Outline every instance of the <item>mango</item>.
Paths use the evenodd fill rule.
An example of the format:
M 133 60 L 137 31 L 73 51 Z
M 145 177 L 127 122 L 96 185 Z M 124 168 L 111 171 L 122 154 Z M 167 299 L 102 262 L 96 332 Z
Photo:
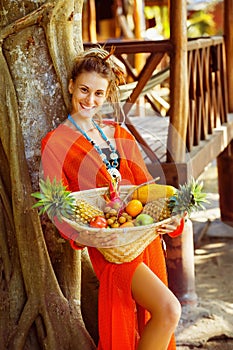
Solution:
M 178 190 L 174 187 L 170 185 L 154 184 L 146 184 L 134 191 L 132 195 L 132 199 L 138 199 L 144 205 L 148 202 L 154 201 L 155 200 L 159 198 L 165 198 L 173 196 L 176 192 Z

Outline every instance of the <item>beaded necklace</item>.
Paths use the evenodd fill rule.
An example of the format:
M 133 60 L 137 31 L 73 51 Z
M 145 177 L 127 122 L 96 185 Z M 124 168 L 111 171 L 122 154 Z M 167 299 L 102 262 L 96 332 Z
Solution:
M 112 165 L 107 158 L 107 157 L 103 152 L 101 148 L 96 144 L 94 140 L 92 140 L 88 134 L 82 129 L 80 127 L 75 121 L 69 113 L 68 118 L 68 119 L 76 128 L 93 146 L 99 154 L 107 169 L 107 170 L 112 178 L 118 181 L 120 181 L 121 177 L 121 175 L 117 168 L 119 164 L 118 159 L 118 154 L 115 148 L 108 139 L 107 137 L 97 123 L 92 119 L 92 122 L 94 126 L 98 131 L 103 140 L 106 142 L 110 150 L 110 158 L 113 162 L 112 161 Z

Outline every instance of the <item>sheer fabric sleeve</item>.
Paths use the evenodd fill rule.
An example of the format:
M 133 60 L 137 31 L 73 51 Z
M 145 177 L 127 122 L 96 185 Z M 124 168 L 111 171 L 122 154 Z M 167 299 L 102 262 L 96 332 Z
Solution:
M 69 190 L 69 184 L 66 176 L 63 170 L 63 164 L 65 157 L 67 151 L 62 149 L 61 145 L 55 137 L 54 132 L 51 132 L 42 140 L 41 145 L 42 156 L 41 157 L 42 175 L 45 179 L 49 178 L 51 182 L 56 178 L 57 183 L 62 180 L 63 185 Z M 61 222 L 56 218 L 54 218 L 54 223 L 60 234 L 64 239 L 69 241 L 70 244 L 73 249 L 82 249 L 85 247 L 78 243 L 78 232 L 69 225 L 63 221 Z

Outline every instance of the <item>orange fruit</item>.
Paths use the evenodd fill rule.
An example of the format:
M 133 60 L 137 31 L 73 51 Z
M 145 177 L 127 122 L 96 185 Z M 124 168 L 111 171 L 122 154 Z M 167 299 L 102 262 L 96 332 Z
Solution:
M 127 205 L 125 209 L 126 212 L 133 217 L 135 217 L 139 214 L 140 214 L 143 208 L 142 202 L 137 199 L 132 199 Z
M 132 221 L 128 221 L 120 225 L 120 228 L 125 227 L 134 227 L 134 225 Z

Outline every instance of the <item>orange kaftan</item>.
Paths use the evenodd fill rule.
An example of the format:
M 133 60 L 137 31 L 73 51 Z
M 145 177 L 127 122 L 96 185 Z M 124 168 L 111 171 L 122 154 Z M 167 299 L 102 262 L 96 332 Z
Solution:
M 99 282 L 99 307 L 98 311 L 99 323 L 99 341 L 98 350 L 136 350 L 137 337 L 136 306 L 131 294 L 131 281 L 136 267 L 142 262 L 148 265 L 153 272 L 167 285 L 167 279 L 165 261 L 159 237 L 147 247 L 143 253 L 130 263 L 118 264 L 114 264 L 106 261 L 102 255 L 97 249 L 90 247 L 88 249 L 91 261 Z M 48 175 L 52 180 L 55 176 L 58 181 L 60 178 L 70 191 L 76 191 L 105 186 L 109 183 L 110 177 L 98 153 L 93 147 L 80 133 L 75 131 L 64 125 L 60 125 L 58 128 L 48 133 L 42 141 L 42 162 L 45 179 Z M 142 156 L 133 136 L 124 128 L 114 124 L 115 132 L 116 147 L 120 155 L 120 172 L 122 176 L 122 180 L 121 184 L 139 184 L 151 179 L 143 160 Z M 174 337 L 172 337 L 168 350 L 175 350 L 176 348 Z M 145 322 L 150 318 L 149 313 L 143 309 L 145 316 Z M 68 232 L 62 234 L 69 237 Z

